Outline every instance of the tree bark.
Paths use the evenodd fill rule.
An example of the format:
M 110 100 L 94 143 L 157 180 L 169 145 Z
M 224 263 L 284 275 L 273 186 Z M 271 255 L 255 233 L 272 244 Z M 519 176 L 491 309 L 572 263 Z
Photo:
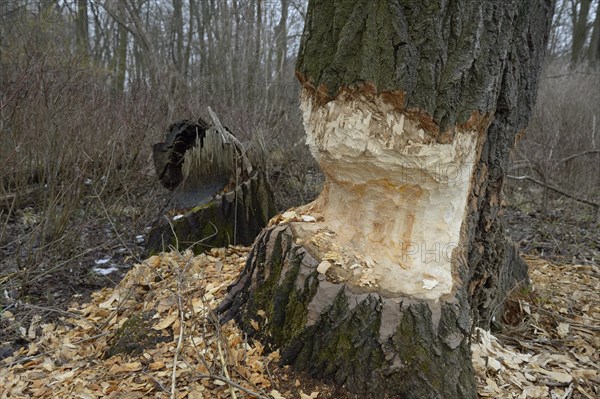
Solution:
M 275 28 L 276 46 L 276 76 L 278 80 L 282 80 L 282 77 L 285 70 L 284 66 L 285 64 L 287 52 L 287 42 L 288 38 L 287 23 L 289 4 L 289 0 L 281 0 L 281 15 L 279 23 Z
M 77 25 L 77 41 L 79 49 L 82 54 L 89 54 L 89 46 L 88 11 L 88 7 L 87 0 L 79 0 L 77 6 L 78 4 Z
M 190 248 L 196 253 L 200 253 L 211 247 L 225 247 L 229 245 L 250 245 L 275 213 L 274 202 L 272 192 L 262 171 L 256 169 L 248 179 L 238 185 L 235 190 L 223 195 L 218 195 L 202 204 L 177 211 L 182 214 L 181 218 L 175 219 L 168 215 L 169 221 L 160 223 L 153 227 L 148 236 L 146 247 L 146 252 L 150 255 L 169 250 L 171 247 L 180 251 Z
M 116 62 L 116 86 L 118 94 L 123 94 L 125 90 L 125 81 L 127 65 L 127 55 L 128 33 L 127 29 L 123 26 L 119 24 L 118 33 L 118 43 L 115 56 Z
M 301 102 L 308 143 L 327 177 L 323 194 L 314 202 L 295 211 L 305 219 L 298 217 L 264 231 L 256 241 L 245 269 L 219 308 L 224 320 L 235 318 L 246 332 L 282 352 L 283 361 L 323 378 L 331 379 L 368 398 L 475 398 L 475 388 L 469 345 L 471 329 L 476 325 L 488 326 L 501 317 L 503 302 L 510 290 L 527 280 L 527 270 L 514 245 L 505 238 L 501 217 L 501 188 L 507 172 L 508 158 L 517 133 L 526 128 L 533 105 L 553 8 L 550 0 L 508 1 L 468 1 L 348 0 L 332 2 L 310 1 L 296 72 L 303 88 Z

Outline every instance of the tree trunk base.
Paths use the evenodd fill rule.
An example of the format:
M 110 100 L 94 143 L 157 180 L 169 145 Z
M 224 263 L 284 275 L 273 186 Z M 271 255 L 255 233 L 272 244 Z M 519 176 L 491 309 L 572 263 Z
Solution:
M 167 215 L 168 221 L 160 223 L 151 230 L 148 236 L 146 250 L 149 255 L 168 250 L 172 247 L 178 250 L 192 248 L 194 252 L 199 253 L 211 247 L 223 247 L 232 244 L 250 245 L 276 211 L 272 191 L 266 180 L 264 172 L 256 170 L 249 179 L 237 186 L 236 190 L 217 196 L 205 204 L 197 206 L 185 212 L 182 217 L 176 219 Z
M 343 386 L 350 391 L 371 398 L 400 398 L 419 399 L 476 398 L 469 342 L 470 328 L 469 305 L 461 290 L 436 300 L 422 300 L 390 293 L 368 286 L 361 286 L 339 278 L 332 270 L 325 270 L 318 266 L 322 261 L 313 249 L 299 244 L 307 238 L 298 236 L 297 222 L 268 227 L 257 238 L 245 269 L 230 289 L 228 295 L 218 309 L 223 321 L 234 318 L 245 332 L 263 342 L 271 349 L 280 349 L 283 363 Z

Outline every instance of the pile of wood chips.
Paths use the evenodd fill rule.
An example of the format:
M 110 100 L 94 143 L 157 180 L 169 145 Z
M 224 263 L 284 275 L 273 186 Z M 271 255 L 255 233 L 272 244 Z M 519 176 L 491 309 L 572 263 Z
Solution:
M 546 398 L 559 399 L 580 398 L 595 399 L 600 398 L 600 381 L 599 377 L 600 361 L 600 269 L 594 265 L 555 265 L 545 260 L 533 257 L 526 257 L 533 286 L 530 292 L 515 294 L 509 303 L 513 309 L 507 313 L 508 322 L 514 326 L 496 337 L 485 331 L 479 329 L 473 338 L 473 360 L 478 380 L 480 397 L 501 398 Z
M 245 264 L 249 248 L 229 247 L 198 256 L 173 252 L 152 257 L 134 267 L 117 287 L 96 292 L 89 303 L 73 305 L 61 323 L 41 324 L 38 319 L 20 333 L 32 343 L 0 363 L 0 398 L 7 398 L 234 398 L 280 398 L 322 399 L 333 397 L 325 384 L 312 384 L 305 394 L 302 384 L 292 374 L 273 372 L 279 359 L 278 352 L 267 353 L 259 342 L 249 341 L 232 321 L 220 327 L 213 311 Z M 480 329 L 473 339 L 473 356 L 480 397 L 510 398 L 598 398 L 599 272 L 595 266 L 558 266 L 536 259 L 528 259 L 537 298 L 547 298 L 546 303 L 517 300 L 525 319 L 519 326 L 509 345 Z M 135 352 L 107 356 L 127 320 L 149 314 L 151 332 L 161 333 L 167 340 Z M 11 319 L 12 315 L 6 311 L 1 316 Z

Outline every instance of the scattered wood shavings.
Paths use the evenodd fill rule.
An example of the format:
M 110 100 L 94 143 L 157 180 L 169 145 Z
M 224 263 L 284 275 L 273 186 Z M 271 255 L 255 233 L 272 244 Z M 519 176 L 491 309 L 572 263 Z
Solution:
M 357 282 L 359 286 L 364 286 L 373 287 L 377 285 L 377 280 L 373 275 L 373 269 L 371 268 L 365 268 L 360 271 L 360 276 Z
M 301 214 L 295 211 L 292 207 L 292 209 L 277 215 L 270 220 L 268 224 L 270 226 L 281 224 L 286 224 L 292 222 L 297 222 L 314 223 L 318 221 L 317 217 L 307 214 Z
M 91 303 L 73 306 L 69 311 L 83 317 L 85 322 L 77 318 L 64 319 L 62 324 L 44 324 L 38 341 L 4 360 L 0 372 L 0 397 L 21 398 L 39 397 L 88 398 L 154 397 L 159 398 L 218 398 L 239 397 L 250 394 L 256 397 L 268 398 L 272 383 L 266 370 L 279 360 L 279 352 L 265 353 L 262 343 L 247 341 L 239 329 L 231 322 L 219 327 L 212 310 L 224 296 L 227 287 L 237 276 L 245 264 L 248 248 L 232 247 L 212 251 L 207 255 L 193 256 L 189 251 L 183 254 L 169 253 L 152 257 L 133 268 L 115 289 L 104 289 L 93 294 Z M 107 358 L 103 357 L 121 326 L 134 315 L 149 310 L 156 311 L 151 329 L 169 331 L 172 337 L 168 342 L 160 342 L 137 355 L 124 353 Z M 215 267 L 220 262 L 220 271 Z
M 90 303 L 73 305 L 69 312 L 79 317 L 64 318 L 62 323 L 42 324 L 38 318 L 22 333 L 31 343 L 0 363 L 0 398 L 215 398 L 324 399 L 341 398 L 338 390 L 330 385 L 310 380 L 310 389 L 304 384 L 307 380 L 288 369 L 274 370 L 279 358 L 278 352 L 267 353 L 261 343 L 248 340 L 233 322 L 218 326 L 213 310 L 244 266 L 249 248 L 231 247 L 212 250 L 204 255 L 169 253 L 149 258 L 131 270 L 117 287 L 94 292 Z M 591 265 L 555 265 L 536 258 L 528 258 L 534 291 L 511 300 L 507 316 L 513 328 L 495 336 L 484 330 L 477 330 L 472 340 L 473 360 L 480 398 L 534 398 L 565 399 L 598 398 L 600 310 L 598 296 L 600 289 L 598 268 Z M 119 354 L 107 358 L 103 356 L 121 327 L 134 316 L 149 311 L 155 312 L 150 321 L 150 330 L 168 333 L 169 340 L 144 349 L 138 354 Z M 253 328 L 260 328 L 266 312 L 259 309 Z M 362 272 L 370 268 L 360 265 L 350 269 Z M 4 311 L 1 317 L 12 318 L 10 311 Z M 358 398 L 349 394 L 343 398 Z
M 433 279 L 423 279 L 422 281 L 423 285 L 423 289 L 431 290 L 436 287 L 439 283 L 437 280 Z
M 327 270 L 329 270 L 332 266 L 332 264 L 328 261 L 323 261 L 318 265 L 317 270 L 320 274 L 326 274 Z
M 600 274 L 597 266 L 591 265 L 556 265 L 538 258 L 527 257 L 534 290 L 518 294 L 508 302 L 508 311 L 505 316 L 510 326 L 496 337 L 484 330 L 477 330 L 472 342 L 473 360 L 479 385 L 479 396 L 486 398 L 540 398 L 563 399 L 600 398 L 600 351 L 600 302 L 598 296 L 600 289 Z

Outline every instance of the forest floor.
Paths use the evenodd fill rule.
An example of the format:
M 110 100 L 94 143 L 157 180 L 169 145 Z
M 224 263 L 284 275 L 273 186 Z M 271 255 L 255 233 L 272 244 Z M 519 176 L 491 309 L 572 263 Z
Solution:
M 141 254 L 125 256 L 118 248 L 142 248 L 133 229 L 128 236 L 121 235 L 113 252 L 107 247 L 97 253 L 88 254 L 88 270 L 98 260 L 109 259 L 122 265 L 106 277 L 83 272 L 79 285 L 64 291 L 66 275 L 44 280 L 44 289 L 51 294 L 36 300 L 0 307 L 0 397 L 19 398 L 39 397 L 82 398 L 231 398 L 253 397 L 266 398 L 359 398 L 338 387 L 320 382 L 277 365 L 279 353 L 269 353 L 260 343 L 248 340 L 233 322 L 219 326 L 212 311 L 243 266 L 249 249 L 242 247 L 215 249 L 205 255 L 167 253 L 141 261 Z M 533 285 L 530 290 L 512 293 L 502 330 L 490 334 L 480 329 L 473 337 L 472 348 L 480 398 L 598 398 L 600 351 L 600 271 L 598 267 L 600 231 L 593 219 L 577 218 L 577 223 L 549 214 L 526 213 L 509 207 L 507 214 L 509 232 L 525 252 Z

